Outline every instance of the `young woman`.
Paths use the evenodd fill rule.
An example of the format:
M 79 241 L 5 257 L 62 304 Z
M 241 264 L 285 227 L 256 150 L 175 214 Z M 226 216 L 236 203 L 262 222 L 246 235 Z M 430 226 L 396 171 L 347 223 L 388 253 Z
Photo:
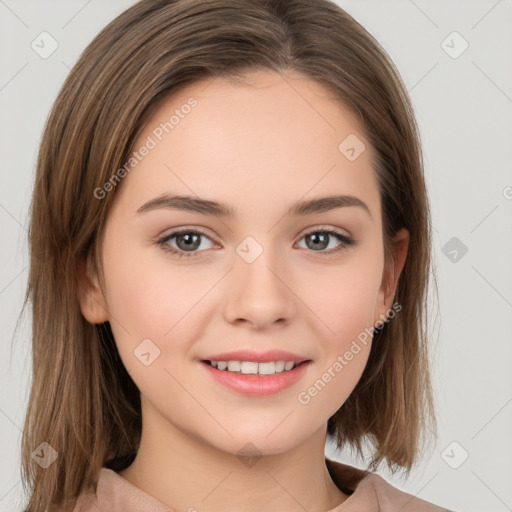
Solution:
M 175 0 L 142 0 L 111 22 L 84 51 L 62 88 L 49 117 L 39 153 L 30 225 L 31 266 L 27 297 L 33 311 L 33 381 L 23 438 L 23 473 L 30 497 L 25 511 L 304 511 L 439 511 L 446 510 L 394 488 L 375 472 L 380 463 L 409 472 L 420 455 L 426 431 L 436 429 L 427 350 L 426 296 L 430 267 L 430 214 L 423 175 L 420 142 L 411 104 L 398 73 L 382 48 L 355 20 L 329 0 Z M 326 436 L 363 454 L 362 444 L 369 441 L 373 453 L 365 471 L 324 457 Z

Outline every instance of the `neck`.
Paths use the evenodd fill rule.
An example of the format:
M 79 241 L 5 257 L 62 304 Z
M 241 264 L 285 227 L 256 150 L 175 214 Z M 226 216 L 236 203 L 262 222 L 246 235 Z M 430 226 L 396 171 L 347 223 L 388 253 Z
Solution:
M 219 450 L 203 440 L 191 436 L 179 430 L 152 411 L 146 411 L 140 446 L 136 458 L 130 466 L 118 473 L 124 478 L 141 490 L 175 511 L 192 511 L 211 512 L 221 510 L 228 512 L 276 512 L 284 510 L 292 512 L 326 512 L 338 506 L 348 498 L 333 482 L 325 464 L 325 429 L 319 430 L 301 444 L 283 453 L 245 457 Z M 155 416 L 148 419 L 148 413 Z

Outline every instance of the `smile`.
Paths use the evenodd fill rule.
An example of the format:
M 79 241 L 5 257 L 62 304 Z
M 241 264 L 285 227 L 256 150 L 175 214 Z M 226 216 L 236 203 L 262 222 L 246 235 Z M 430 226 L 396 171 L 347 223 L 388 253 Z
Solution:
M 298 365 L 293 361 L 258 362 L 246 361 L 207 361 L 213 368 L 217 368 L 218 370 L 232 372 L 247 375 L 251 374 L 266 375 L 272 375 L 276 373 L 280 373 L 291 370 Z
M 230 361 L 202 360 L 200 366 L 205 369 L 210 378 L 223 387 L 242 395 L 263 396 L 276 394 L 294 385 L 304 376 L 313 361 L 307 360 L 301 362 L 289 361 L 269 361 L 261 362 L 228 360 Z

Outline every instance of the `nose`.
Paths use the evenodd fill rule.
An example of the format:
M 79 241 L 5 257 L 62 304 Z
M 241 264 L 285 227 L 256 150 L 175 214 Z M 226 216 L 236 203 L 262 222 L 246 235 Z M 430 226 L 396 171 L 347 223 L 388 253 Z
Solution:
M 229 288 L 224 313 L 226 320 L 231 323 L 247 323 L 255 329 L 263 329 L 273 325 L 289 323 L 296 312 L 296 301 L 291 280 L 291 272 L 287 271 L 284 263 L 274 256 L 270 250 L 264 250 L 251 264 L 236 254 L 234 260 L 234 268 L 229 274 Z

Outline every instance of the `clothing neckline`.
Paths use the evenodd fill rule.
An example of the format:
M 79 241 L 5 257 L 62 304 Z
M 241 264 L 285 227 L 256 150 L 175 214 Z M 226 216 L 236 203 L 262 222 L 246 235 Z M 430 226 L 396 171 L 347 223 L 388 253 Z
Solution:
M 153 512 L 174 512 L 172 509 L 137 487 L 123 477 L 117 471 L 103 466 L 99 473 L 96 493 L 106 500 L 100 505 L 109 506 L 127 504 L 135 501 L 143 506 L 150 506 Z M 360 493 L 355 494 L 356 490 L 369 484 L 372 479 L 373 473 L 325 457 L 325 464 L 334 483 L 348 498 L 327 512 L 343 512 L 346 502 L 349 506 L 354 505 Z M 112 488 L 116 489 L 115 495 L 112 497 Z

